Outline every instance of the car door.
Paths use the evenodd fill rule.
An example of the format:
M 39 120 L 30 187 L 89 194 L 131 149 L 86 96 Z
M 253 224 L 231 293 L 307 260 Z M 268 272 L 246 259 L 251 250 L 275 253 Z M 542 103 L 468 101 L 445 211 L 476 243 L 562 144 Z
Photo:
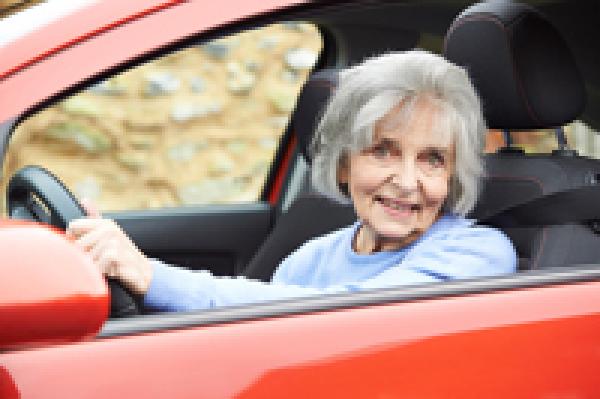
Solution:
M 508 276 L 304 299 L 189 313 L 151 315 L 107 322 L 98 336 L 79 342 L 56 344 L 49 343 L 0 352 L 0 397 L 9 399 L 45 397 L 78 398 L 113 397 L 303 397 L 532 398 L 595 398 L 600 394 L 596 368 L 600 358 L 597 333 L 600 326 L 599 272 L 597 265 L 574 265 L 568 269 L 534 271 Z M 164 39 L 170 43 L 221 23 L 234 30 L 247 25 L 226 25 L 235 15 L 241 18 L 279 4 L 272 2 L 237 2 L 237 12 L 230 11 L 233 3 L 223 2 L 222 7 L 206 7 L 203 1 L 189 1 L 146 13 L 147 17 L 129 20 L 118 29 L 102 31 L 86 43 L 52 53 L 52 57 L 12 74 L 4 75 L 0 110 L 4 121 L 16 108 L 31 109 L 28 116 L 43 108 L 48 94 L 63 92 L 63 98 L 82 87 L 72 84 L 90 78 L 96 84 L 113 75 L 114 59 L 126 60 L 135 46 L 137 53 L 159 51 Z M 237 245 L 231 230 L 245 228 L 235 211 L 247 209 L 261 219 L 262 205 L 255 201 L 248 204 L 194 205 L 167 210 L 139 209 L 110 212 L 147 252 L 176 261 L 188 257 L 201 263 L 220 251 L 211 248 L 189 255 L 201 243 L 202 222 L 215 227 L 210 236 L 223 245 Z M 86 109 L 79 101 L 66 107 L 81 112 Z M 190 234 L 165 233 L 178 225 Z M 85 168 L 71 161 L 67 168 Z M 61 267 L 48 258 L 47 267 Z M 135 157 L 123 160 L 135 167 Z M 94 194 L 94 184 L 82 185 Z M 262 200 L 274 199 L 273 195 L 263 195 Z M 282 163 L 288 158 L 280 151 Z M 167 23 L 173 17 L 178 24 Z M 273 182 L 282 181 L 282 173 Z M 93 160 L 93 153 L 84 160 Z
M 279 203 L 281 191 L 293 152 L 291 135 L 285 130 L 299 89 L 317 60 L 322 44 L 320 33 L 313 25 L 297 22 L 244 30 L 212 40 L 191 39 L 168 50 L 155 52 L 147 62 L 122 70 L 123 55 L 132 58 L 147 39 L 129 25 L 117 27 L 124 53 L 107 60 L 115 70 L 81 85 L 77 90 L 49 103 L 12 126 L 4 163 L 6 180 L 18 169 L 29 164 L 40 165 L 58 176 L 78 198 L 87 198 L 108 217 L 115 219 L 147 256 L 194 269 L 207 269 L 218 275 L 237 275 L 270 231 Z M 95 44 L 82 40 L 75 53 Z M 155 38 L 154 45 L 167 44 L 168 38 Z M 185 23 L 178 19 L 169 19 L 169 24 Z M 163 15 L 158 13 L 147 17 L 150 21 Z M 185 28 L 188 32 L 198 28 L 195 24 Z
M 534 272 L 521 275 L 306 299 L 182 314 L 155 315 L 107 322 L 101 335 L 91 340 L 59 345 L 37 345 L 26 350 L 11 350 L 0 353 L 0 393 L 4 399 L 57 397 L 66 398 L 135 397 L 160 398 L 211 398 L 320 397 L 343 398 L 385 397 L 448 398 L 596 398 L 600 393 L 597 373 L 600 318 L 598 268 L 574 271 Z

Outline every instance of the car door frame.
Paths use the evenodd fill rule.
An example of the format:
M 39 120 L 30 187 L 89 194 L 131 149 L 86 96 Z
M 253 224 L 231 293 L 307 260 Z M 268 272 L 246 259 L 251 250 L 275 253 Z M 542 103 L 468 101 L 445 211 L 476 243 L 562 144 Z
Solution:
M 290 132 L 284 132 L 276 153 L 261 196 L 255 202 L 221 205 L 193 206 L 146 210 L 107 212 L 106 216 L 114 219 L 143 251 L 151 257 L 192 269 L 206 269 L 217 275 L 236 275 L 241 273 L 252 256 L 270 232 L 280 207 L 280 199 L 284 192 L 288 174 L 292 163 L 295 143 Z M 179 1 L 153 1 L 153 5 L 144 11 L 132 14 L 130 7 L 122 6 L 125 17 L 114 17 L 102 22 L 95 21 L 89 22 L 97 28 L 91 33 L 72 38 L 67 35 L 62 38 L 66 43 L 58 48 L 38 49 L 42 54 L 36 59 L 22 61 L 19 66 L 26 73 L 35 73 L 36 68 L 43 69 L 45 63 L 52 64 L 54 55 L 67 58 L 70 52 L 76 53 L 81 50 L 83 41 L 87 47 L 93 41 L 108 42 L 97 46 L 124 46 L 118 39 L 124 25 L 139 25 L 148 32 L 149 28 L 143 25 L 158 25 L 154 20 L 173 18 L 192 13 L 202 8 L 200 2 L 189 4 Z M 199 39 L 206 40 L 238 31 L 241 27 L 245 28 L 255 26 L 257 22 L 246 23 L 237 21 L 235 26 L 228 26 L 224 20 L 224 27 L 204 32 L 205 26 L 200 22 L 188 29 L 174 28 L 168 34 L 175 39 L 171 45 L 154 50 L 145 45 L 136 45 L 134 61 L 122 56 L 123 60 L 99 72 L 88 72 L 89 77 L 83 74 L 80 82 L 28 109 L 16 119 L 12 118 L 2 124 L 2 131 L 4 139 L 1 153 L 5 155 L 12 131 L 22 120 L 45 107 L 101 80 L 146 61 L 196 43 Z M 297 1 L 272 0 L 260 6 L 265 10 L 281 7 L 298 8 Z M 21 78 L 15 69 L 3 73 L 0 83 Z M 34 32 L 32 36 L 23 38 L 24 43 L 40 46 L 34 39 L 42 40 L 45 36 Z M 82 10 L 64 18 L 75 25 L 81 22 L 72 20 L 82 17 Z M 108 5 L 92 5 L 95 9 L 93 14 L 100 14 Z M 216 14 L 227 15 L 226 10 L 219 10 Z M 154 42 L 162 44 L 163 39 L 153 38 Z M 244 10 L 235 10 L 243 16 Z M 118 38 L 105 39 L 111 35 Z M 265 18 L 259 17 L 260 24 Z M 182 40 L 183 31 L 187 32 Z

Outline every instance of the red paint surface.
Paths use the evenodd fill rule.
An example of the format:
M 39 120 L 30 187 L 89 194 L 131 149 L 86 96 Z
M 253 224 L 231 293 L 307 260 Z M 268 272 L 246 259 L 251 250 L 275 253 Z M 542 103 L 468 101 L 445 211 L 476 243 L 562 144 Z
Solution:
M 78 43 L 103 33 L 111 29 L 180 3 L 185 0 L 158 1 L 154 0 L 145 0 L 141 2 L 127 2 L 110 0 L 97 3 L 91 3 L 86 9 L 77 11 L 63 17 L 59 20 L 54 22 L 48 27 L 31 33 L 16 43 L 7 45 L 3 50 L 3 56 L 0 60 L 0 80 L 12 74 Z M 109 9 L 106 5 L 111 4 Z
M 4 374 L 5 398 L 18 397 L 13 392 L 18 391 L 22 398 L 55 397 L 70 398 L 138 397 L 151 398 L 263 398 L 267 397 L 304 398 L 310 397 L 345 398 L 600 398 L 600 381 L 597 376 L 600 353 L 600 282 L 593 282 L 369 307 L 220 325 L 43 348 L 22 352 L 0 354 L 0 376 Z
M 86 337 L 96 335 L 108 316 L 108 293 L 106 284 L 88 257 L 60 233 L 50 228 L 31 223 L 2 220 L 0 224 L 0 251 L 2 258 L 0 266 L 0 349 L 52 342 L 66 342 L 80 340 Z
M 17 116 L 32 106 L 73 85 L 78 82 L 141 54 L 154 50 L 182 38 L 244 18 L 301 2 L 289 0 L 222 0 L 217 7 L 202 0 L 191 0 L 167 7 L 170 1 L 146 1 L 142 3 L 112 0 L 99 2 L 92 7 L 80 10 L 67 19 L 41 28 L 31 39 L 27 36 L 2 49 L 0 71 L 4 74 L 42 54 L 62 50 L 50 57 L 40 60 L 19 72 L 0 80 L 0 121 Z M 35 39 L 47 35 L 53 39 L 36 44 Z M 84 44 L 67 47 L 81 39 L 86 39 Z M 65 26 L 74 23 L 75 28 Z

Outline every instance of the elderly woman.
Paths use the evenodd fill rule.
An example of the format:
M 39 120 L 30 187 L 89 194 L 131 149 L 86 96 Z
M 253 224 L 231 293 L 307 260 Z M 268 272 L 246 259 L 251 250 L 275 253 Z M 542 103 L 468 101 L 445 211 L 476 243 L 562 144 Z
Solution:
M 342 201 L 352 200 L 358 219 L 354 224 L 305 243 L 280 264 L 270 284 L 241 278 L 216 277 L 207 272 L 194 272 L 170 266 L 144 256 L 113 221 L 92 217 L 71 222 L 68 232 L 84 250 L 88 252 L 104 274 L 119 279 L 134 292 L 143 295 L 146 306 L 163 310 L 189 310 L 283 298 L 423 283 L 514 272 L 516 267 L 516 254 L 511 242 L 498 230 L 477 225 L 464 217 L 475 205 L 482 168 L 480 156 L 485 129 L 479 100 L 464 70 L 435 55 L 423 51 L 383 54 L 342 72 L 339 85 L 318 126 L 314 147 L 315 155 L 312 176 L 315 186 L 324 193 Z

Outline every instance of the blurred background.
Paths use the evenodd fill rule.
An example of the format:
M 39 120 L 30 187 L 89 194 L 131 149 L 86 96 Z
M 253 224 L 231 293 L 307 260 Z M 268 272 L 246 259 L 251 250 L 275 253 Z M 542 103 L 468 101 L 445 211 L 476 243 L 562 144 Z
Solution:
M 316 62 L 322 46 L 321 35 L 313 25 L 293 22 L 268 26 L 197 45 L 163 56 L 96 85 L 32 116 L 18 125 L 12 137 L 4 163 L 4 181 L 23 165 L 42 165 L 58 176 L 78 197 L 92 200 L 103 210 L 145 209 L 189 205 L 256 201 L 260 197 L 266 177 L 302 85 Z M 1 1 L 5 10 L 17 11 L 40 2 Z

